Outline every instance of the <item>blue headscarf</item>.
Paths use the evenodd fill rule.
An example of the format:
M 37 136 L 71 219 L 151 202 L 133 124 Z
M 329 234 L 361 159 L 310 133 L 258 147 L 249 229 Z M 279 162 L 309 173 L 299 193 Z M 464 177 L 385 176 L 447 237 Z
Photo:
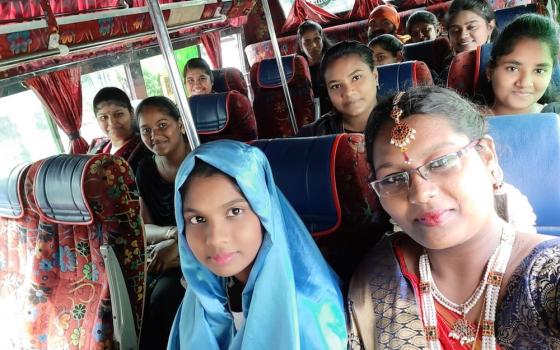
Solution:
M 209 350 L 218 349 L 280 349 L 285 350 L 310 349 L 346 349 L 346 333 L 343 302 L 336 277 L 325 261 L 306 228 L 292 207 L 275 185 L 270 166 L 266 157 L 259 149 L 236 141 L 223 140 L 202 145 L 189 154 L 178 170 L 175 183 L 175 214 L 179 233 L 179 245 L 181 268 L 188 285 L 186 293 L 176 316 L 169 339 L 168 350 L 183 349 Z M 182 198 L 180 191 L 195 165 L 196 158 L 234 178 L 264 228 L 263 242 L 255 260 L 242 294 L 242 306 L 245 324 L 236 332 L 225 290 L 225 279 L 214 274 L 197 260 L 186 242 Z

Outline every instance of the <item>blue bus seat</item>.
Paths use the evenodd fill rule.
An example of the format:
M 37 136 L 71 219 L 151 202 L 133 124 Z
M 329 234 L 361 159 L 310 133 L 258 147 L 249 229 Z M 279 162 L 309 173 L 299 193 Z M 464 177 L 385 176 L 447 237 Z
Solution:
M 266 59 L 254 64 L 251 68 L 251 83 L 254 93 L 253 107 L 258 127 L 260 138 L 290 137 L 294 135 L 287 107 L 276 59 Z M 306 59 L 301 56 L 295 55 L 282 57 L 283 66 L 286 76 L 298 127 L 311 123 L 315 117 L 315 108 L 313 92 L 311 85 L 311 77 Z
M 110 344 L 109 348 L 135 349 L 143 312 L 145 281 L 145 244 L 137 190 L 131 170 L 124 159 L 108 155 L 79 156 L 58 155 L 33 163 L 28 172 L 25 185 L 27 200 L 32 210 L 39 215 L 36 235 L 28 235 L 32 253 L 27 278 L 29 282 L 25 294 L 29 296 L 24 306 L 24 314 L 35 316 L 26 318 L 21 330 L 25 349 L 41 343 L 41 348 L 55 349 L 64 348 L 66 344 L 85 349 L 101 348 Z
M 537 3 L 522 5 L 518 6 L 500 9 L 495 11 L 496 25 L 497 29 L 501 31 L 502 29 L 510 23 L 517 17 L 524 14 L 533 13 L 538 13 L 537 8 Z
M 433 81 L 431 73 L 428 67 L 424 62 L 418 61 L 408 61 L 404 62 L 379 66 L 377 69 L 378 71 L 378 79 L 379 85 L 377 93 L 378 102 L 383 99 L 398 91 L 405 91 L 413 87 L 424 85 L 432 85 Z
M 277 185 L 290 202 L 315 239 L 325 258 L 344 281 L 348 282 L 355 267 L 369 250 L 390 227 L 388 220 L 381 207 L 375 194 L 368 186 L 368 181 L 371 171 L 366 160 L 364 138 L 363 134 L 338 134 L 319 137 L 259 140 L 251 144 L 260 148 L 266 155 L 270 163 Z
M 237 91 L 244 95 L 244 96 L 248 97 L 248 88 L 247 83 L 244 78 L 242 73 L 239 69 L 232 67 L 227 67 L 223 68 L 211 70 L 214 78 L 213 89 L 216 92 L 222 92 Z
M 22 312 L 24 303 L 28 296 L 25 289 L 25 277 L 28 266 L 29 252 L 27 241 L 28 230 L 37 230 L 37 215 L 30 211 L 25 199 L 23 183 L 30 164 L 21 164 L 11 168 L 3 168 L 0 174 L 0 326 L 2 333 L 0 344 L 0 349 L 17 349 L 24 348 L 20 335 L 20 327 L 26 315 Z
M 529 200 L 537 217 L 537 233 L 560 235 L 560 182 L 558 181 L 560 172 L 560 117 L 554 113 L 544 114 L 533 114 L 489 117 L 489 133 L 495 140 L 499 162 L 504 172 L 504 180 L 519 189 Z
M 404 45 L 404 58 L 408 61 L 416 60 L 424 62 L 430 70 L 440 73 L 446 68 L 446 59 L 451 56 L 452 52 L 451 46 L 447 37 L 439 37 L 433 40 L 432 40 L 408 44 Z
M 228 92 L 196 95 L 189 98 L 189 105 L 191 109 L 197 132 L 202 143 L 220 139 L 230 139 L 245 142 L 256 140 L 258 136 L 256 121 L 250 100 L 244 95 L 236 91 L 230 91 Z

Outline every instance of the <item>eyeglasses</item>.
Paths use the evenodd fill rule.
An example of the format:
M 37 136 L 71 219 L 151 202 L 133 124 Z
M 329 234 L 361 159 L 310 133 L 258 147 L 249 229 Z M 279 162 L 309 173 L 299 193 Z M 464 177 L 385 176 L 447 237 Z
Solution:
M 411 170 L 392 174 L 376 181 L 370 182 L 370 186 L 373 188 L 379 197 L 389 197 L 397 195 L 406 191 L 410 188 L 410 178 L 414 172 L 418 173 L 424 180 L 437 183 L 443 180 L 449 175 L 461 169 L 462 166 L 460 158 L 464 156 L 468 151 L 478 145 L 480 140 L 478 139 L 473 141 L 459 151 L 448 154 L 430 161 L 425 164 Z

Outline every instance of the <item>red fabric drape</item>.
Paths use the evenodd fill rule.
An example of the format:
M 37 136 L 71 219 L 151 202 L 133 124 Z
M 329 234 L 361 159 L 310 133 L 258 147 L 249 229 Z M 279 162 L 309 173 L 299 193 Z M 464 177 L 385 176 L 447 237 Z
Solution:
M 25 83 L 39 98 L 57 124 L 70 138 L 69 154 L 86 154 L 88 147 L 87 142 L 79 135 L 79 131 L 82 121 L 82 99 L 80 75 L 80 68 L 76 67 L 47 74 L 27 79 Z
M 211 32 L 202 34 L 200 39 L 209 57 L 214 68 L 221 68 L 223 63 L 222 60 L 221 42 L 221 38 L 220 31 L 215 31 Z
M 315 5 L 304 0 L 295 0 L 288 16 L 281 30 L 282 33 L 294 31 L 302 22 L 309 19 L 314 21 L 322 25 L 340 20 L 338 16 L 334 15 Z
M 370 13 L 375 7 L 385 3 L 381 0 L 355 0 L 352 10 L 347 13 L 345 17 L 349 19 L 359 20 L 363 19 L 367 19 Z

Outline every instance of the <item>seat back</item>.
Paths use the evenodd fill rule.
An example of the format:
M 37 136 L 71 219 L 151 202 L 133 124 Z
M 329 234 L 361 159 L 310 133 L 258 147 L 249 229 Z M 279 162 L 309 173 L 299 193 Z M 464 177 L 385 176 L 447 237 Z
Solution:
M 88 349 L 128 349 L 137 347 L 136 336 L 139 332 L 142 316 L 144 298 L 145 270 L 144 234 L 140 214 L 139 202 L 133 175 L 127 163 L 121 158 L 108 155 L 82 156 L 59 155 L 35 163 L 30 167 L 25 184 L 27 198 L 31 208 L 40 215 L 37 234 L 29 237 L 33 252 L 28 278 L 30 283 L 24 312 L 29 315 L 23 327 L 26 348 L 49 349 L 58 349 L 66 347 Z M 112 262 L 102 257 L 102 250 L 107 247 L 114 251 L 121 269 L 125 287 L 121 295 L 110 282 Z M 130 313 L 123 313 L 119 304 L 123 299 Z M 123 339 L 120 335 L 132 333 L 134 339 Z M 120 344 L 115 344 L 113 338 L 118 339 Z
M 267 156 L 274 174 L 275 182 L 290 202 L 315 239 L 325 258 L 344 281 L 348 282 L 355 267 L 386 230 L 390 228 L 388 221 L 373 191 L 369 188 L 367 180 L 371 173 L 366 160 L 364 138 L 363 134 L 340 134 L 317 137 L 264 140 L 255 141 L 252 145 L 260 148 Z
M 471 98 L 475 98 L 481 102 L 488 103 L 491 98 L 491 87 L 487 78 L 486 72 L 492 49 L 492 42 L 478 47 L 474 50 L 458 53 L 453 59 L 450 66 L 447 86 L 455 90 L 464 96 Z M 553 68 L 552 77 L 552 82 L 558 86 L 560 82 L 560 66 L 558 60 Z
M 524 14 L 533 13 L 537 13 L 537 4 L 526 4 L 528 5 L 523 5 L 512 7 L 500 9 L 495 11 L 496 23 L 497 28 L 501 31 L 506 26 L 510 23 L 517 17 Z
M 537 219 L 537 233 L 560 235 L 560 184 L 558 180 L 558 174 L 560 174 L 560 116 L 552 114 L 536 114 L 489 117 L 490 133 L 495 140 L 499 162 L 504 172 L 504 181 L 511 184 L 521 191 L 527 197 L 535 212 Z
M 257 139 L 257 126 L 250 100 L 247 97 L 236 91 L 229 91 L 231 92 L 216 93 L 200 95 L 196 95 L 189 98 L 189 104 L 201 142 L 207 142 L 219 139 L 230 139 L 247 142 Z
M 29 231 L 37 229 L 37 215 L 30 211 L 25 198 L 23 184 L 29 165 L 22 164 L 12 168 L 5 169 L 4 173 L 0 174 L 0 327 L 3 331 L 0 340 L 0 349 L 21 349 L 23 346 L 19 328 L 24 321 L 25 314 L 22 312 L 24 303 L 28 296 L 25 287 L 25 275 L 28 267 L 29 253 L 27 238 Z
M 377 99 L 380 100 L 398 91 L 404 91 L 416 86 L 433 84 L 431 73 L 426 64 L 420 61 L 409 61 L 398 63 L 378 66 L 379 84 L 377 95 Z
M 430 70 L 440 73 L 442 72 L 446 65 L 445 61 L 452 53 L 451 47 L 448 38 L 444 37 L 439 37 L 434 40 L 426 41 L 404 45 L 404 56 L 406 60 L 415 60 L 424 62 Z
M 251 66 L 251 83 L 254 93 L 253 107 L 258 127 L 260 138 L 270 138 L 294 136 L 278 68 L 276 60 L 268 59 Z M 308 124 L 314 120 L 315 112 L 309 67 L 304 57 L 297 56 L 286 56 L 282 58 L 283 67 L 286 74 L 289 89 L 298 127 Z
M 223 68 L 212 70 L 213 76 L 214 77 L 213 90 L 216 92 L 228 92 L 233 90 L 237 91 L 246 96 L 248 96 L 248 89 L 247 84 L 244 78 L 242 73 L 239 69 L 232 67 Z

